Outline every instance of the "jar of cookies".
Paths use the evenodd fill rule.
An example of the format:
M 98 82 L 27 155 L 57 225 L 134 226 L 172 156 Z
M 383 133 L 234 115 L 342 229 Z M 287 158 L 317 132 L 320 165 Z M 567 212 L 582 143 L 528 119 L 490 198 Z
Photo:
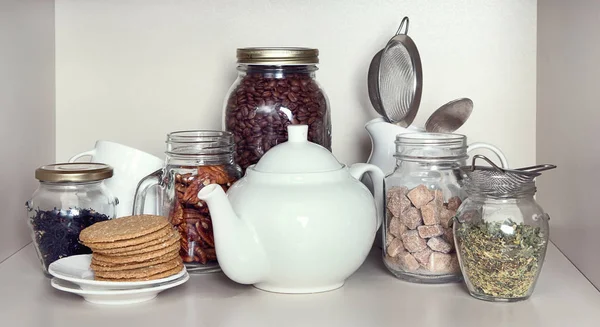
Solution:
M 245 48 L 237 49 L 238 77 L 231 87 L 226 97 L 223 115 L 223 128 L 233 133 L 236 146 L 235 158 L 244 172 L 247 167 L 258 162 L 264 153 L 276 145 L 287 141 L 287 126 L 291 124 L 309 125 L 308 140 L 322 146 L 331 151 L 331 127 L 329 103 L 325 92 L 316 79 L 316 74 L 319 54 L 318 49 L 305 48 L 271 47 L 269 48 Z
M 383 256 L 385 265 L 396 277 L 413 282 L 426 283 L 443 283 L 461 280 L 461 275 L 454 244 L 452 225 L 455 214 L 465 196 L 458 182 L 457 173 L 468 157 L 467 153 L 471 148 L 484 147 L 493 151 L 505 162 L 504 155 L 495 147 L 481 142 L 468 148 L 465 135 L 445 133 L 407 133 L 396 136 L 396 169 L 386 177 L 386 214 L 384 226 L 384 241 Z
M 197 131 L 180 131 L 169 133 L 166 141 L 167 145 L 165 167 L 142 179 L 139 184 L 135 196 L 133 214 L 140 214 L 144 212 L 145 197 L 149 189 L 158 185 L 160 190 L 158 200 L 158 206 L 161 214 L 168 217 L 171 223 L 181 234 L 181 243 L 180 254 L 189 272 L 212 272 L 220 270 L 215 248 L 211 216 L 207 205 L 197 198 L 198 191 L 206 185 L 217 183 L 226 191 L 236 181 L 241 177 L 241 170 L 234 160 L 234 150 L 233 133 L 223 131 L 195 130 Z

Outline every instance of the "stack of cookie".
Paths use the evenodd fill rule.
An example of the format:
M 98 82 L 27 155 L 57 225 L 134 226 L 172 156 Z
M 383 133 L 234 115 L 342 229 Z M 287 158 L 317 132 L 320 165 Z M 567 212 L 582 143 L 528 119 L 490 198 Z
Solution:
M 91 265 L 96 280 L 113 281 L 143 281 L 164 278 L 178 273 L 183 269 L 183 264 L 179 255 L 180 243 L 180 234 L 173 229 L 166 217 L 150 215 L 139 215 L 114 219 L 97 223 L 81 231 L 79 238 L 81 243 L 93 250 Z

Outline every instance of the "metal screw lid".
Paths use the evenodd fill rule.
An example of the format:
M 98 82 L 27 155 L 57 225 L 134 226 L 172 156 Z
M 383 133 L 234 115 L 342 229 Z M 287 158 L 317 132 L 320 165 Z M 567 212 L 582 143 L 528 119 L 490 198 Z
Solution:
M 66 182 L 85 182 L 98 181 L 110 178 L 113 176 L 113 168 L 105 164 L 97 163 L 60 163 L 56 164 L 46 165 L 35 170 L 35 178 L 44 182 L 55 182 L 59 183 Z
M 245 64 L 268 65 L 289 65 L 312 64 L 320 63 L 318 57 L 319 53 L 318 49 L 293 47 L 255 47 L 253 48 L 241 48 L 237 49 L 237 59 L 238 63 Z

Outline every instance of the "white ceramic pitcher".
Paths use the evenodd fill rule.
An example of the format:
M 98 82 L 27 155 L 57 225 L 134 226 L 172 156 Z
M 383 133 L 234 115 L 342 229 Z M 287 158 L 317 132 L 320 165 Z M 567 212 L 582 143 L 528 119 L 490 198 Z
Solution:
M 387 175 L 393 172 L 396 162 L 394 155 L 396 150 L 395 142 L 397 134 L 421 132 L 425 132 L 425 129 L 412 126 L 405 128 L 388 122 L 381 118 L 376 118 L 366 123 L 365 127 L 370 137 L 372 147 L 368 162 L 377 166 Z M 491 150 L 498 158 L 503 168 L 508 168 L 508 162 L 502 151 L 498 148 L 490 144 L 481 142 L 478 142 L 469 144 L 467 152 L 482 148 Z

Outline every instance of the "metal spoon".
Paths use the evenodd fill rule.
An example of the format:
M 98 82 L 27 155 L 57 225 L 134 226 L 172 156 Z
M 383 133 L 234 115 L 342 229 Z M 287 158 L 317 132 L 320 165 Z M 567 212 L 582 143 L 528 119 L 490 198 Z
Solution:
M 469 117 L 473 109 L 473 103 L 471 99 L 465 98 L 461 98 L 447 103 L 438 109 L 430 116 L 425 125 L 426 132 L 451 133 L 455 131 L 463 125 Z

